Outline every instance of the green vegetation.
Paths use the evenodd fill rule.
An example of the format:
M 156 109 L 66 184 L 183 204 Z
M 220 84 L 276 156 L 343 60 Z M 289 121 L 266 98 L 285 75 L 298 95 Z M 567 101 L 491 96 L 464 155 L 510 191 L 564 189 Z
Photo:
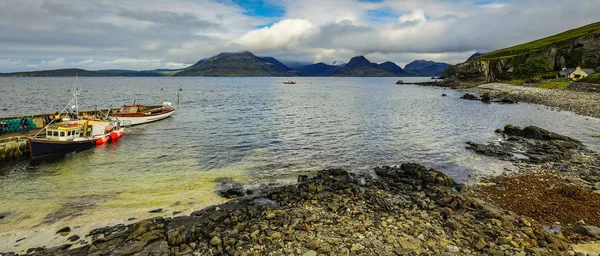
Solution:
M 544 81 L 538 84 L 537 86 L 538 88 L 555 89 L 565 89 L 568 87 L 569 83 L 568 79 L 563 81 Z
M 575 40 L 580 37 L 588 35 L 600 35 L 600 21 L 586 26 L 566 31 L 562 33 L 527 43 L 503 49 L 488 53 L 475 58 L 476 59 L 490 59 L 502 57 L 506 58 L 517 55 L 529 54 L 533 52 L 542 51 L 550 47 L 554 47 L 559 48 L 563 46 L 571 44 Z
M 535 75 L 534 78 L 537 79 L 556 79 L 558 76 L 559 72 L 557 71 L 548 71 L 550 72 L 540 73 Z
M 533 58 L 528 60 L 523 64 L 520 65 L 516 68 L 515 73 L 520 76 L 525 77 L 529 79 L 533 79 L 534 76 L 540 73 L 546 72 L 550 69 L 549 68 L 548 64 L 543 58 L 539 57 L 537 58 Z
M 591 83 L 600 84 L 600 73 L 595 73 L 579 80 L 578 82 L 587 83 Z
M 581 67 L 584 68 L 590 68 L 594 69 L 598 67 L 599 65 L 593 61 L 589 59 L 586 59 L 582 62 Z

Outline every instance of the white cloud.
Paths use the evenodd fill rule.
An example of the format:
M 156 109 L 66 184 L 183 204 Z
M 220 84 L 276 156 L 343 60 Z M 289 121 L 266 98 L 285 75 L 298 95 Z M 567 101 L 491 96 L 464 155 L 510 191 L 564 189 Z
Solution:
M 271 26 L 251 31 L 244 35 L 238 40 L 234 42 L 237 43 L 244 49 L 260 51 L 270 50 L 291 49 L 296 49 L 300 47 L 303 40 L 309 39 L 319 34 L 320 29 L 311 22 L 304 19 L 285 19 Z
M 16 4 L 11 1 L 0 1 L 0 72 L 65 67 L 96 69 L 114 68 L 133 69 L 176 68 L 225 51 L 250 50 L 261 56 L 275 56 L 283 60 L 347 61 L 354 55 L 364 55 L 376 62 L 392 61 L 403 65 L 417 58 L 456 63 L 478 50 L 492 50 L 526 42 L 598 21 L 597 11 L 600 7 L 600 0 L 579 0 L 577 5 L 566 5 L 563 0 L 501 0 L 482 5 L 473 0 L 448 1 L 444 0 L 384 0 L 380 2 L 365 2 L 357 0 L 267 0 L 266 4 L 275 4 L 284 9 L 283 17 L 254 17 L 232 0 L 131 0 L 125 1 L 109 0 L 97 1 L 23 0 Z M 273 24 L 267 27 L 257 28 L 265 24 Z
M 420 9 L 417 9 L 412 12 L 412 13 L 404 15 L 400 17 L 398 22 L 400 23 L 404 23 L 423 22 L 427 20 L 426 16 L 424 11 Z

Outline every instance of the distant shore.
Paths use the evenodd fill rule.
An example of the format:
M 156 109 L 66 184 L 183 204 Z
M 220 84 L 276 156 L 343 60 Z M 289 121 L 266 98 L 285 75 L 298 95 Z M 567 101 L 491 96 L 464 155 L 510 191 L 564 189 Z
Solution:
M 508 125 L 504 129 L 496 131 L 504 140 L 487 144 L 467 143 L 474 152 L 512 162 L 519 168 L 517 172 L 489 178 L 478 184 L 466 185 L 457 183 L 443 173 L 410 162 L 394 167 L 377 167 L 370 173 L 354 173 L 339 169 L 329 169 L 318 172 L 314 177 L 299 175 L 297 184 L 267 188 L 254 194 L 194 212 L 188 216 L 169 218 L 158 217 L 144 220 L 128 225 L 119 225 L 92 230 L 85 238 L 70 235 L 71 228 L 65 227 L 59 233 L 71 242 L 52 248 L 30 248 L 26 253 L 42 255 L 259 255 L 415 255 L 419 254 L 440 255 L 557 255 L 594 252 L 600 249 L 600 221 L 597 217 L 600 206 L 600 154 L 590 151 L 579 141 L 535 127 L 520 128 Z M 521 157 L 515 157 L 515 147 L 523 151 Z

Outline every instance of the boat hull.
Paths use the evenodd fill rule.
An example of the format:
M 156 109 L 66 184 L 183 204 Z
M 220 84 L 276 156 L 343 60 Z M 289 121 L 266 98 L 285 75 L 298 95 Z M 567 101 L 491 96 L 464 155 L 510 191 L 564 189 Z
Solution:
M 123 121 L 127 124 L 128 122 L 132 126 L 144 124 L 153 122 L 165 119 L 171 116 L 174 112 L 174 109 L 173 111 L 150 115 L 136 116 L 128 116 L 112 115 L 110 116 L 119 119 L 117 120 Z
M 80 151 L 92 148 L 96 146 L 95 139 L 86 140 L 82 141 L 55 141 L 35 139 L 29 139 L 30 156 L 33 158 L 55 155 L 66 154 L 71 152 Z

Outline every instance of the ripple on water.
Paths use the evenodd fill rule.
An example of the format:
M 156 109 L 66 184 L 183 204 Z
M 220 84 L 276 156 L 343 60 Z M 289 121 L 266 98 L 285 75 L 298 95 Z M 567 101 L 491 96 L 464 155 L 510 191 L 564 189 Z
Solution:
M 600 148 L 596 139 L 592 138 L 600 124 L 599 119 L 582 117 L 566 112 L 556 112 L 530 104 L 500 105 L 460 100 L 458 91 L 444 90 L 448 97 L 441 97 L 438 88 L 395 85 L 397 78 L 297 78 L 296 86 L 283 86 L 278 78 L 80 78 L 86 91 L 82 98 L 82 110 L 130 103 L 134 97 L 139 103 L 154 104 L 166 101 L 176 102 L 177 89 L 181 87 L 184 92 L 174 116 L 158 123 L 130 128 L 119 143 L 69 155 L 53 161 L 30 162 L 21 160 L 0 165 L 0 210 L 6 217 L 0 220 L 0 251 L 14 250 L 14 241 L 24 236 L 30 241 L 49 243 L 54 234 L 44 233 L 65 226 L 81 226 L 73 232 L 85 235 L 85 230 L 125 222 L 131 217 L 143 218 L 158 216 L 147 211 L 158 208 L 168 209 L 163 216 L 171 216 L 173 210 L 186 213 L 226 201 L 214 194 L 216 177 L 227 177 L 242 184 L 275 183 L 282 184 L 295 180 L 296 175 L 311 173 L 327 167 L 341 167 L 356 171 L 368 171 L 375 166 L 399 164 L 406 161 L 418 162 L 443 171 L 461 181 L 470 181 L 480 176 L 512 170 L 512 165 L 476 155 L 465 149 L 464 141 L 485 142 L 497 138 L 493 131 L 509 123 L 521 126 L 536 125 L 579 139 L 595 150 Z M 2 115 L 16 115 L 58 111 L 70 97 L 66 91 L 72 83 L 72 78 L 0 78 L 0 90 L 7 93 L 0 94 L 0 102 L 13 106 L 4 111 Z M 27 93 L 37 90 L 42 91 L 42 84 L 44 93 Z M 41 104 L 17 104 L 34 101 Z M 402 78 L 406 81 L 420 78 Z

